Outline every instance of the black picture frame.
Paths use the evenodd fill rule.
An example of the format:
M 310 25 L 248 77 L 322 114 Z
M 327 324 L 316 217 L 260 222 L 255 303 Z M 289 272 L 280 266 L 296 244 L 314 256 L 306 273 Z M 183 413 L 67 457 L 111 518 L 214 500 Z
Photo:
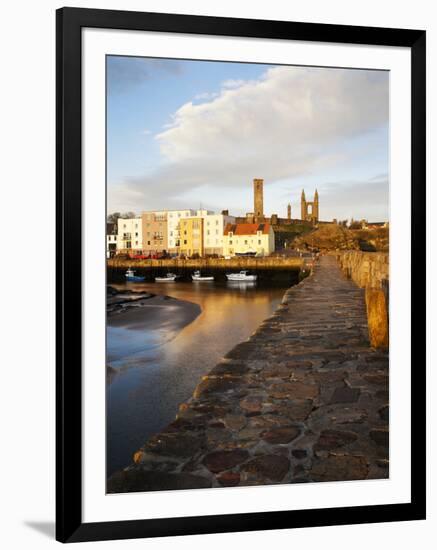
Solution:
M 414 30 L 196 16 L 73 8 L 61 8 L 56 13 L 57 113 L 57 314 L 56 446 L 56 499 L 56 539 L 62 542 L 89 541 L 289 528 L 334 525 L 372 523 L 426 519 L 425 386 L 425 80 L 426 33 L 422 30 Z M 411 503 L 255 513 L 193 517 L 82 523 L 82 399 L 81 395 L 82 309 L 81 271 L 82 267 L 81 172 L 81 32 L 84 27 L 259 38 L 403 47 L 411 48 L 411 99 L 412 263 L 412 312 L 411 383 L 412 412 L 411 427 Z

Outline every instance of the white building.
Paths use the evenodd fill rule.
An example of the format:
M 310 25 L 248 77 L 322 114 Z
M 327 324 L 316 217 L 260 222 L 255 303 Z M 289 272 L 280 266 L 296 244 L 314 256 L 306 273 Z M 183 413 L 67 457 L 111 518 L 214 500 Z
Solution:
M 275 242 L 273 229 L 269 223 L 254 224 L 250 223 L 244 223 L 242 224 L 229 224 L 225 227 L 224 234 L 224 239 L 223 254 L 226 256 L 234 256 L 240 254 L 256 254 L 256 256 L 266 256 L 275 251 Z
M 235 223 L 235 218 L 226 214 L 216 214 L 212 212 L 203 210 L 197 211 L 197 216 L 204 219 L 203 228 L 203 242 L 204 254 L 207 255 L 214 254 L 223 255 L 224 231 L 226 225 Z
M 118 228 L 117 251 L 127 251 L 131 250 L 140 253 L 142 252 L 143 245 L 142 228 L 142 218 L 140 217 L 126 219 L 122 218 L 118 218 Z

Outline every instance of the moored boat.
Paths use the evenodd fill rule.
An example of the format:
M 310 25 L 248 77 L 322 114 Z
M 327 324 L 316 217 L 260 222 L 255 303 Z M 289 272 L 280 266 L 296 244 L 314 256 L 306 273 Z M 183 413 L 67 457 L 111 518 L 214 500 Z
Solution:
M 257 279 L 257 275 L 251 275 L 245 270 L 243 270 L 238 273 L 225 274 L 229 282 L 230 281 L 236 281 L 240 282 L 241 281 L 245 282 L 256 281 Z
M 202 276 L 200 271 L 198 270 L 192 274 L 192 281 L 195 282 L 210 282 L 214 281 L 214 277 L 212 276 Z
M 140 282 L 145 280 L 145 277 L 143 276 L 137 276 L 135 275 L 135 271 L 130 268 L 125 272 L 126 281 L 133 282 Z
M 177 276 L 177 275 L 172 273 L 168 273 L 163 277 L 155 277 L 155 282 L 173 282 L 176 280 Z

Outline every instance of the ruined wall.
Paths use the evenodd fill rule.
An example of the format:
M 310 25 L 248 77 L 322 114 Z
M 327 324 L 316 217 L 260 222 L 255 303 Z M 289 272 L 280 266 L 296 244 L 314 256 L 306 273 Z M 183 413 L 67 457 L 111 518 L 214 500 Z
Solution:
M 369 333 L 369 338 L 372 346 L 376 348 L 383 348 L 388 347 L 389 341 L 389 257 L 388 253 L 378 253 L 354 251 L 348 251 L 335 254 L 345 275 L 350 278 L 360 287 L 365 289 L 366 304 Z

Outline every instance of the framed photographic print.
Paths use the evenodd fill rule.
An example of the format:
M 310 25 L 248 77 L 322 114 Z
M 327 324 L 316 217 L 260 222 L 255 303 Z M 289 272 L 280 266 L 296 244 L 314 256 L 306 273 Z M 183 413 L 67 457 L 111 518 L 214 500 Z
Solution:
M 57 540 L 67 542 L 425 519 L 425 31 L 146 13 L 64 8 L 57 11 Z

